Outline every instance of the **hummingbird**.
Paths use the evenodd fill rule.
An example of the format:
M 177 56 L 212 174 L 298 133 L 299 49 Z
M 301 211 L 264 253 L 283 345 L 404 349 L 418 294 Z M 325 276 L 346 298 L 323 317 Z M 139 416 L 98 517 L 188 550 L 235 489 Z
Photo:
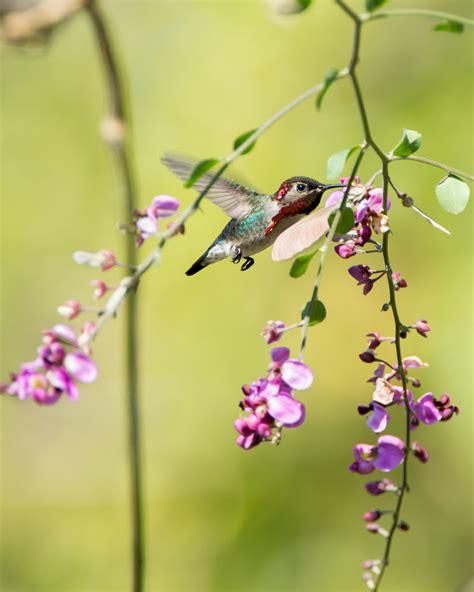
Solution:
M 272 245 L 283 232 L 317 208 L 325 190 L 341 187 L 344 185 L 327 185 L 307 176 L 295 176 L 284 180 L 273 194 L 261 193 L 252 188 L 244 186 L 226 177 L 220 177 L 206 193 L 207 198 L 222 209 L 231 219 L 204 253 L 193 264 L 185 273 L 189 276 L 194 275 L 209 265 L 228 258 L 237 265 L 243 259 L 241 271 L 248 270 L 255 262 L 252 256 Z M 187 181 L 195 165 L 193 161 L 181 156 L 166 154 L 160 159 L 180 180 Z M 202 191 L 214 176 L 210 173 L 206 173 L 197 180 L 193 187 L 196 191 Z M 335 207 L 323 208 L 319 217 L 322 221 L 323 234 L 327 229 L 327 218 Z

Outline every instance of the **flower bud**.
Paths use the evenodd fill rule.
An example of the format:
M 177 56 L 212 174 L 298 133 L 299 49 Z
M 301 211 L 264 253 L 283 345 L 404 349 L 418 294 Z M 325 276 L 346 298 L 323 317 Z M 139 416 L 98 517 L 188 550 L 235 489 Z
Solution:
M 366 522 L 370 522 L 368 523 L 374 522 L 380 518 L 381 514 L 382 513 L 378 510 L 372 510 L 363 514 L 363 520 Z
M 57 312 L 61 315 L 71 320 L 78 316 L 81 311 L 81 304 L 78 302 L 73 300 L 69 300 L 62 305 L 57 308 Z
M 369 405 L 359 405 L 357 408 L 359 415 L 365 415 L 371 411 L 372 409 L 373 408 Z
M 398 528 L 403 531 L 407 531 L 410 529 L 409 524 L 405 521 L 401 520 L 397 525 Z
M 412 451 L 417 459 L 421 461 L 419 462 L 425 463 L 428 461 L 429 457 L 427 450 L 418 442 L 414 441 L 411 446 Z
M 365 363 L 373 363 L 376 359 L 373 351 L 369 349 L 365 351 L 360 354 L 359 355 L 360 360 Z

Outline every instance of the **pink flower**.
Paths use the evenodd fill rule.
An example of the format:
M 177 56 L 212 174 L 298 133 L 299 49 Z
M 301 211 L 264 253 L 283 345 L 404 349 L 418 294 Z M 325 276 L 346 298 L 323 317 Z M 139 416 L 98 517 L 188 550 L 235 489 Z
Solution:
M 94 253 L 82 251 L 77 251 L 73 254 L 73 258 L 76 263 L 83 265 L 87 265 L 94 268 L 100 268 L 103 272 L 113 267 L 117 264 L 117 260 L 114 254 L 108 250 L 102 250 L 98 252 Z
M 57 308 L 57 312 L 61 315 L 71 320 L 78 316 L 81 311 L 81 305 L 78 301 L 72 300 L 68 300 L 62 305 Z
M 375 496 L 382 494 L 388 491 L 396 492 L 398 488 L 393 482 L 386 478 L 376 481 L 368 482 L 364 485 L 368 493 Z
M 405 279 L 401 278 L 401 274 L 398 272 L 393 272 L 391 276 L 394 285 L 394 289 L 397 291 L 402 288 L 403 288 L 407 287 L 407 283 Z
M 93 293 L 93 298 L 95 299 L 99 299 L 103 297 L 109 289 L 106 283 L 103 281 L 99 279 L 95 279 L 90 282 L 91 285 L 96 287 Z
M 269 344 L 273 343 L 281 339 L 283 334 L 282 330 L 285 328 L 285 324 L 281 321 L 277 321 L 269 320 L 261 332 L 261 334 L 268 345 Z
M 417 320 L 411 327 L 415 329 L 421 336 L 426 337 L 428 332 L 432 330 L 431 329 L 428 324 L 429 323 L 425 320 Z
M 96 366 L 92 360 L 82 352 L 77 351 L 67 354 L 64 363 L 65 367 L 74 378 L 84 383 L 90 383 L 95 381 L 97 377 L 97 370 Z

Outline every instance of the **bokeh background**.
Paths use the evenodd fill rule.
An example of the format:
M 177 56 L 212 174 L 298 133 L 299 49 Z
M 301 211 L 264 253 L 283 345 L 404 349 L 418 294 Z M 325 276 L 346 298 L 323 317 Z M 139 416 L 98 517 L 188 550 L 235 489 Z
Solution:
M 321 295 L 329 312 L 325 322 L 311 331 L 306 358 L 316 372 L 314 386 L 303 395 L 308 417 L 302 428 L 285 432 L 281 447 L 264 446 L 247 453 L 235 446 L 233 426 L 242 384 L 266 373 L 269 349 L 258 334 L 267 319 L 295 320 L 310 291 L 315 269 L 297 281 L 288 276 L 289 264 L 272 264 L 269 252 L 259 255 L 253 270 L 244 274 L 225 262 L 189 279 L 183 273 L 226 223 L 222 212 L 206 202 L 187 226 L 186 235 L 168 243 L 160 267 L 150 271 L 140 286 L 140 368 L 147 555 L 146 590 L 157 592 L 355 591 L 364 589 L 359 566 L 363 559 L 380 556 L 383 540 L 365 533 L 360 516 L 376 502 L 363 491 L 364 478 L 347 472 L 353 442 L 374 440 L 355 406 L 370 399 L 369 368 L 357 360 L 369 330 L 391 334 L 390 316 L 378 312 L 387 295 L 382 283 L 366 298 L 347 273 L 348 264 L 332 256 L 325 272 Z M 98 133 L 106 98 L 94 40 L 86 16 L 80 15 L 61 28 L 47 45 L 27 49 L 5 48 L 2 53 L 1 111 L 2 229 L 2 377 L 33 356 L 42 330 L 58 321 L 54 308 L 69 297 L 87 301 L 94 272 L 71 262 L 73 250 L 121 249 L 122 241 L 115 227 L 121 216 L 120 191 L 112 160 Z M 142 208 L 158 193 L 170 193 L 188 204 L 193 198 L 158 161 L 162 152 L 175 149 L 202 158 L 228 153 L 234 137 L 260 123 L 296 95 L 323 78 L 327 69 L 346 65 L 351 45 L 351 23 L 332 2 L 320 0 L 301 16 L 275 17 L 265 4 L 255 1 L 109 1 L 103 3 L 127 78 L 133 122 L 134 158 Z M 47 408 L 9 398 L 2 400 L 1 529 L 2 589 L 9 592 L 117 592 L 129 589 L 128 496 L 122 319 L 108 324 L 93 348 L 101 379 L 81 391 L 80 401 Z M 394 179 L 453 234 L 448 238 L 396 203 L 392 215 L 392 260 L 410 286 L 398 294 L 403 320 L 428 319 L 433 331 L 426 340 L 414 335 L 404 342 L 404 354 L 418 354 L 431 365 L 421 376 L 424 390 L 452 393 L 463 412 L 453 422 L 419 430 L 417 436 L 432 454 L 427 466 L 413 462 L 404 516 L 413 529 L 397 535 L 384 591 L 433 592 L 464 589 L 472 571 L 472 206 L 461 216 L 448 215 L 438 206 L 433 189 L 442 172 L 414 163 L 393 164 Z M 465 169 L 472 169 L 472 34 L 432 33 L 432 20 L 403 18 L 371 23 L 364 30 L 360 75 L 375 136 L 387 150 L 398 141 L 403 126 L 423 131 L 422 154 Z M 263 136 L 254 151 L 233 165 L 235 174 L 262 189 L 273 192 L 285 177 L 300 174 L 324 179 L 327 156 L 361 140 L 361 128 L 348 80 L 332 86 L 319 113 L 309 99 Z M 459 0 L 410 2 L 392 1 L 391 8 L 418 6 L 469 15 L 473 4 Z M 371 176 L 376 161 L 367 157 L 362 177 Z M 299 335 L 289 335 L 284 342 L 296 351 Z

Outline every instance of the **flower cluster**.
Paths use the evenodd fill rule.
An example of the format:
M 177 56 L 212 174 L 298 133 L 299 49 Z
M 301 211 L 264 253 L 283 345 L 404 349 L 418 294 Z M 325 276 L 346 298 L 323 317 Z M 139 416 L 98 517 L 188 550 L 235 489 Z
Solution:
M 391 420 L 389 409 L 402 406 L 409 415 L 409 426 L 411 431 L 417 429 L 420 424 L 429 425 L 449 420 L 459 412 L 459 408 L 452 404 L 449 396 L 444 394 L 438 399 L 429 391 L 415 399 L 412 388 L 419 388 L 422 382 L 416 377 L 411 376 L 411 371 L 428 367 L 418 356 L 409 356 L 402 359 L 401 367 L 390 363 L 380 357 L 377 349 L 383 344 L 393 344 L 396 338 L 372 332 L 368 334 L 367 348 L 358 356 L 363 363 L 377 363 L 375 371 L 368 381 L 374 388 L 371 402 L 357 406 L 359 414 L 366 417 L 367 426 L 376 434 L 380 434 L 386 430 Z M 422 463 L 428 462 L 428 452 L 419 442 L 413 441 L 409 446 L 397 436 L 387 434 L 379 436 L 376 444 L 358 443 L 353 448 L 354 460 L 348 468 L 352 472 L 367 475 L 375 471 L 390 472 L 405 462 L 410 453 Z M 393 515 L 393 510 L 372 509 L 363 515 L 367 531 L 389 537 L 389 532 L 377 523 L 379 518 L 386 514 Z M 398 496 L 403 489 L 388 479 L 372 481 L 365 484 L 366 491 L 373 496 L 378 496 L 386 492 L 395 492 Z M 380 560 L 374 560 L 363 563 L 364 579 L 370 588 L 379 572 Z M 430 330 L 427 320 L 420 320 L 403 329 L 405 335 L 410 329 L 414 329 L 425 338 Z M 401 530 L 408 530 L 408 524 L 399 519 L 395 527 Z M 411 386 L 404 390 L 403 384 Z
M 70 400 L 77 400 L 79 393 L 76 382 L 90 383 L 95 381 L 98 373 L 96 365 L 91 359 L 90 342 L 98 330 L 98 326 L 92 322 L 85 322 L 78 335 L 67 325 L 59 324 L 44 332 L 41 346 L 37 349 L 38 355 L 34 361 L 23 364 L 19 372 L 11 375 L 10 383 L 0 385 L 0 392 L 18 397 L 21 401 L 30 398 L 39 404 L 48 405 L 56 403 L 64 393 Z M 99 300 L 108 292 L 112 292 L 103 310 L 85 306 L 75 299 L 67 300 L 57 308 L 57 313 L 71 321 L 83 313 L 114 316 L 129 290 L 136 286 L 136 278 L 128 275 L 116 285 L 109 285 L 102 279 L 95 279 L 90 282 L 94 288 L 93 298 Z M 179 205 L 179 201 L 170 196 L 160 195 L 153 199 L 151 205 L 142 212 L 134 212 L 134 232 L 137 236 L 137 244 L 140 245 L 148 237 L 158 233 L 157 224 L 158 219 L 168 217 L 175 213 Z M 116 267 L 128 268 L 128 266 L 120 262 L 111 250 L 101 250 L 97 252 L 76 251 L 72 256 L 75 262 L 104 272 Z
M 37 351 L 37 358 L 22 365 L 19 374 L 12 374 L 10 384 L 1 384 L 0 391 L 6 394 L 15 396 L 22 400 L 30 398 L 37 403 L 43 405 L 49 405 L 57 402 L 64 395 L 71 400 L 77 400 L 79 395 L 76 381 L 84 383 L 93 383 L 97 377 L 97 369 L 91 358 L 78 348 L 78 338 L 72 328 L 66 325 L 59 324 L 44 332 L 41 345 Z M 83 333 L 93 329 L 88 322 L 82 329 Z
M 239 435 L 236 441 L 239 446 L 246 450 L 250 449 L 265 441 L 279 443 L 282 427 L 292 428 L 302 424 L 305 417 L 305 407 L 301 402 L 294 398 L 292 391 L 305 390 L 311 386 L 313 379 L 312 370 L 301 361 L 296 359 L 291 359 L 289 349 L 285 347 L 275 347 L 271 352 L 272 361 L 268 369 L 268 377 L 258 379 L 250 385 L 243 385 L 242 390 L 245 395 L 238 406 L 248 415 L 238 418 L 233 424 Z
M 171 216 L 178 210 L 180 203 L 176 198 L 166 195 L 158 195 L 152 199 L 152 203 L 142 211 L 138 210 L 134 210 L 134 221 L 136 236 L 136 242 L 137 246 L 141 246 L 146 239 L 159 234 L 158 221 L 161 218 L 166 218 Z

